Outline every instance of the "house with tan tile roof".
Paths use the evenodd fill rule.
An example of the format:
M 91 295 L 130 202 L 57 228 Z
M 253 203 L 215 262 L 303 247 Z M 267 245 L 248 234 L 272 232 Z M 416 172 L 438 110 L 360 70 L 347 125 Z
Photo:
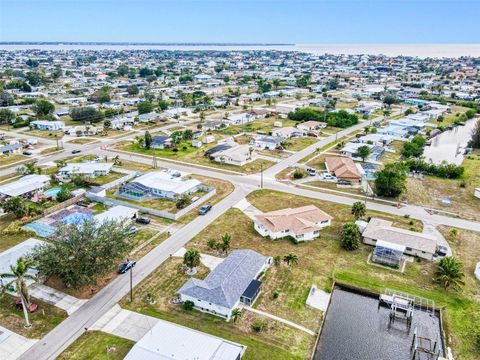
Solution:
M 264 213 L 260 215 L 256 215 L 254 221 L 254 229 L 261 235 L 272 239 L 276 239 L 291 236 L 297 241 L 308 241 L 317 238 L 320 234 L 320 230 L 331 225 L 332 217 L 323 211 L 312 205 L 295 208 L 290 208 Z
M 357 184 L 361 182 L 362 176 L 359 170 L 353 160 L 347 157 L 335 156 L 331 157 L 326 157 L 325 162 L 326 167 L 328 172 L 334 174 L 337 179 L 342 180 L 348 181 L 353 184 Z

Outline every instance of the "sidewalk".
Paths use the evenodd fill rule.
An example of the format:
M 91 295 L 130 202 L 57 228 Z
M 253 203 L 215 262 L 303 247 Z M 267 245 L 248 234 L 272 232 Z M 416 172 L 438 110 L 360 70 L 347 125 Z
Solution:
M 0 326 L 0 359 L 5 360 L 16 360 L 26 351 L 39 340 L 33 339 L 28 339 L 5 328 Z
M 34 283 L 29 286 L 29 291 L 32 296 L 47 303 L 64 310 L 70 315 L 80 308 L 88 300 L 82 299 L 78 299 L 72 296 L 66 294 L 62 292 L 39 283 Z
M 243 199 L 233 206 L 233 208 L 236 208 L 240 210 L 251 219 L 254 220 L 255 216 L 263 213 L 260 210 L 255 207 L 244 198 L 245 199 Z
M 261 315 L 272 319 L 283 323 L 289 326 L 305 332 L 310 335 L 311 335 L 313 336 L 317 334 L 313 331 L 300 325 L 294 323 L 290 321 L 276 316 L 256 309 L 246 306 L 241 306 L 242 309 Z

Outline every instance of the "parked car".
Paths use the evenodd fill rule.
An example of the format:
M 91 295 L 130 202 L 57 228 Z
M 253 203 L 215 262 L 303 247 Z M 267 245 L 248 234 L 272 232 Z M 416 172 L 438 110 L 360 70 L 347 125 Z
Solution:
M 129 228 L 128 231 L 129 234 L 136 234 L 134 233 L 138 232 L 138 228 L 134 226 L 133 226 Z
M 204 215 L 211 210 L 212 206 L 213 205 L 207 204 L 203 206 L 199 209 L 199 215 Z
M 316 169 L 310 168 L 308 168 L 307 171 L 308 175 L 313 176 L 315 176 L 317 174 Z
M 136 217 L 136 222 L 142 224 L 149 224 L 151 222 L 150 218 L 146 217 L 138 217 L 137 219 Z
M 32 155 L 32 152 L 28 151 L 23 151 L 22 154 L 28 156 Z
M 132 260 L 127 259 L 126 261 L 119 266 L 118 270 L 118 274 L 123 274 L 134 267 L 136 264 L 136 262 Z
M 77 149 L 73 150 L 72 151 L 71 153 L 73 154 L 76 154 L 81 152 L 81 150 Z
M 439 245 L 437 249 L 437 252 L 436 253 L 440 256 L 446 256 L 448 251 L 447 247 L 440 245 Z

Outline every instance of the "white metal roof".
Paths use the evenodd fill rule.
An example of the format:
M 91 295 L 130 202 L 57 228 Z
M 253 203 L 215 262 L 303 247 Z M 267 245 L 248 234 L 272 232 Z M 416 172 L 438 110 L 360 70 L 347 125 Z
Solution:
M 132 218 L 136 214 L 138 210 L 133 208 L 121 205 L 118 205 L 111 208 L 106 211 L 95 216 L 95 220 L 100 224 L 106 221 L 119 221 L 128 220 Z
M 387 241 L 377 240 L 376 245 L 377 247 L 381 247 L 390 249 L 398 251 L 405 252 L 406 246 L 394 243 L 389 242 Z
M 33 174 L 24 176 L 18 180 L 12 182 L 4 185 L 0 186 L 0 194 L 13 197 L 22 195 L 29 192 L 40 189 L 48 183 L 50 179 L 48 175 L 42 175 Z
M 92 174 L 98 171 L 109 171 L 112 167 L 114 163 L 106 163 L 88 162 L 83 163 L 69 163 L 64 167 L 60 169 L 60 172 L 63 172 L 77 174 Z
M 124 359 L 125 360 L 210 360 L 236 360 L 243 351 L 243 346 L 229 342 L 220 338 L 175 324 L 161 320 L 137 342 Z
M 147 173 L 133 180 L 135 182 L 145 186 L 149 188 L 156 189 L 166 192 L 172 192 L 176 194 L 182 194 L 191 190 L 202 183 L 195 179 L 187 179 L 183 176 L 189 175 L 187 173 L 183 173 L 167 171 L 158 171 L 154 172 Z M 176 176 L 178 174 L 181 176 Z

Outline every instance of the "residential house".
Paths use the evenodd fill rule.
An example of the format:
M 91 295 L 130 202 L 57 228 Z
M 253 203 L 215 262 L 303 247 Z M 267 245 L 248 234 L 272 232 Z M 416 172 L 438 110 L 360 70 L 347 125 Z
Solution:
M 280 148 L 281 148 L 281 144 L 283 140 L 282 138 L 274 136 L 259 136 L 261 137 L 257 137 L 254 141 L 254 145 L 256 149 L 265 150 L 274 150 Z
M 346 156 L 353 159 L 361 159 L 357 155 L 358 149 L 359 147 L 366 146 L 370 148 L 371 152 L 370 156 L 365 160 L 372 161 L 379 161 L 383 155 L 386 150 L 381 146 L 367 144 L 348 142 L 340 151 L 341 156 Z
M 276 239 L 291 236 L 297 241 L 308 241 L 317 238 L 320 234 L 320 230 L 331 225 L 332 217 L 323 211 L 312 205 L 295 208 L 289 208 L 256 215 L 254 221 L 254 229 L 261 235 L 272 239 Z
M 62 121 L 50 121 L 40 120 L 37 120 L 30 122 L 30 126 L 35 129 L 50 131 L 54 131 L 63 129 L 65 127 L 65 123 Z
M 99 176 L 107 175 L 111 170 L 113 166 L 113 163 L 93 162 L 82 162 L 78 163 L 70 163 L 63 167 L 59 171 L 59 176 L 64 177 L 69 177 L 73 175 L 79 175 L 83 176 L 87 178 L 93 178 Z
M 316 131 L 326 127 L 327 125 L 326 123 L 315 121 L 308 121 L 301 123 L 296 126 L 299 130 L 306 132 Z
M 50 181 L 50 177 L 46 175 L 31 174 L 22 177 L 18 180 L 8 183 L 4 185 L 0 185 L 0 198 L 5 198 L 19 196 L 24 196 L 26 197 L 34 194 L 44 189 L 48 185 Z
M 415 256 L 429 260 L 433 260 L 435 254 L 437 250 L 437 238 L 433 235 L 408 230 L 392 226 L 393 222 L 377 218 L 371 218 L 362 233 L 364 243 L 370 245 L 376 246 L 378 241 L 399 245 L 404 247 L 404 254 L 408 255 Z
M 271 257 L 261 255 L 252 250 L 234 250 L 211 272 L 203 280 L 194 278 L 190 278 L 178 291 L 182 302 L 191 301 L 194 305 L 195 309 L 213 314 L 229 320 L 233 310 L 243 304 L 251 307 L 260 293 L 262 283 L 258 280 L 266 269 L 270 266 L 272 261 Z
M 282 128 L 273 129 L 272 132 L 272 136 L 281 138 L 283 140 L 293 137 L 303 136 L 303 131 L 293 127 L 280 127 Z
M 20 144 L 18 143 L 11 143 L 13 144 L 0 145 L 0 153 L 4 155 L 12 155 L 19 152 L 21 149 L 22 148 Z
M 117 193 L 117 196 L 138 201 L 150 198 L 162 198 L 172 200 L 176 200 L 178 197 L 195 193 L 199 189 L 201 185 L 200 181 L 188 177 L 190 174 L 167 169 L 166 170 L 150 172 L 140 176 L 122 185 Z
M 238 166 L 242 166 L 246 164 L 252 160 L 252 151 L 249 145 L 232 145 L 222 144 L 215 147 L 206 152 L 206 156 L 208 156 L 212 161 L 218 162 L 222 164 L 226 164 Z
M 359 169 L 352 159 L 347 157 L 334 156 L 330 157 L 325 157 L 325 164 L 327 171 L 333 175 L 339 180 L 346 181 L 352 184 L 360 184 L 362 180 L 362 175 Z
M 162 320 L 154 319 L 154 325 L 149 324 L 149 329 L 141 339 L 135 343 L 124 359 L 125 360 L 176 360 L 180 359 L 211 360 L 240 360 L 245 350 L 245 346 L 202 332 L 173 323 Z
M 173 146 L 173 141 L 171 137 L 169 136 L 154 136 L 153 135 L 152 140 L 150 147 L 153 149 L 164 149 L 169 148 Z

